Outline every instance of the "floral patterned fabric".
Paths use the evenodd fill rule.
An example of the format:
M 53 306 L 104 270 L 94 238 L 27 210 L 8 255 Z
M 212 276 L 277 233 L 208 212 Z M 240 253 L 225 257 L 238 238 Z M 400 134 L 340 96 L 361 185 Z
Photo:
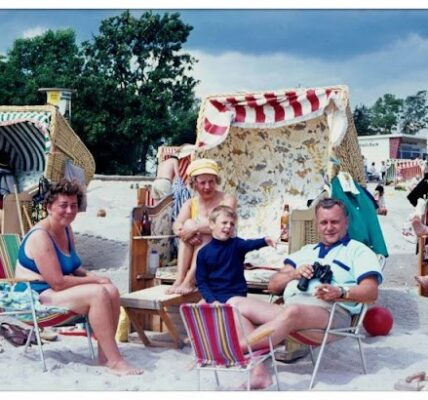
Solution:
M 226 140 L 218 146 L 209 150 L 195 152 L 194 158 L 212 158 L 220 164 L 221 189 L 236 196 L 238 200 L 238 233 L 241 237 L 250 238 L 268 235 L 277 238 L 280 233 L 280 217 L 285 204 L 289 204 L 290 209 L 306 209 L 308 200 L 316 198 L 322 191 L 330 176 L 329 158 L 337 153 L 331 147 L 326 114 L 318 118 L 292 125 L 272 129 L 240 128 L 232 126 Z M 353 123 L 348 126 L 348 130 L 343 142 L 348 148 L 350 142 L 347 136 L 357 136 Z M 361 163 L 361 175 L 363 174 L 361 152 L 357 164 L 358 170 Z M 350 149 L 340 149 L 348 158 Z M 354 150 L 353 157 L 358 157 Z M 343 168 L 349 170 L 344 163 Z

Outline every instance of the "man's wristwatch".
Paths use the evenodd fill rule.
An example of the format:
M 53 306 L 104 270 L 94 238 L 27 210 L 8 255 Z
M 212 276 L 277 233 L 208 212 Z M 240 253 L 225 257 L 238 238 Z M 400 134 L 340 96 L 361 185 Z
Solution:
M 339 286 L 339 288 L 341 291 L 340 298 L 343 299 L 349 299 L 349 295 L 350 289 L 349 287 L 341 286 Z

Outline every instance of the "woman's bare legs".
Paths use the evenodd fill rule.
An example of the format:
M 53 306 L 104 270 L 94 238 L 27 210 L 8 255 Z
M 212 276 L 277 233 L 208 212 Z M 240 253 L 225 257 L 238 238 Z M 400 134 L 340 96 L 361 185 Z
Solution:
M 176 293 L 182 294 L 186 294 L 190 293 L 196 289 L 195 284 L 196 264 L 197 256 L 199 249 L 209 242 L 213 238 L 209 235 L 201 235 L 202 242 L 200 245 L 193 247 L 193 253 L 191 262 L 187 272 L 183 281 L 176 289 Z
M 198 250 L 212 239 L 211 235 L 201 235 L 202 244 L 195 246 L 181 240 L 179 242 L 177 265 L 177 278 L 171 287 L 166 290 L 166 293 L 171 294 L 175 293 L 180 294 L 186 294 L 195 290 L 195 283 L 196 261 Z M 190 229 L 191 229 L 195 226 L 196 222 L 192 220 L 187 220 L 184 225 Z
M 110 299 L 110 303 L 111 307 L 113 320 L 112 321 L 114 328 L 115 326 L 114 330 L 116 333 L 119 320 L 120 310 L 120 295 L 117 287 L 112 284 L 104 284 L 102 285 L 107 291 Z M 98 343 L 98 361 L 99 365 L 106 365 L 107 361 L 108 361 L 102 348 L 99 341 Z
M 181 286 L 185 278 L 192 261 L 194 249 L 194 247 L 186 242 L 179 240 L 178 256 L 177 261 L 177 276 L 175 281 L 171 287 L 166 290 L 166 293 L 170 294 L 177 293 L 177 289 Z
M 77 313 L 82 314 L 87 314 L 92 328 L 95 334 L 99 344 L 101 360 L 105 359 L 104 365 L 117 375 L 134 375 L 143 373 L 143 369 L 138 369 L 133 367 L 124 360 L 120 353 L 115 340 L 115 334 L 117 326 L 117 307 L 112 305 L 111 295 L 114 291 L 110 288 L 105 287 L 110 285 L 92 284 L 84 284 L 60 291 L 55 291 L 49 289 L 40 295 L 40 300 L 42 304 L 49 305 L 64 306 Z

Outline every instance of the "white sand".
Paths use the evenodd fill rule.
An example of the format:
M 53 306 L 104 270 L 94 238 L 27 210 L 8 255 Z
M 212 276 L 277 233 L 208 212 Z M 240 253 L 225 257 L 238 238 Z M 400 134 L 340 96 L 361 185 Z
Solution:
M 367 337 L 363 342 L 369 373 L 364 375 L 361 368 L 356 344 L 349 339 L 339 341 L 329 346 L 317 378 L 315 390 L 324 391 L 389 391 L 394 389 L 394 382 L 422 369 L 428 371 L 428 299 L 418 296 L 412 279 L 416 269 L 415 245 L 403 239 L 400 233 L 407 217 L 413 209 L 405 197 L 406 193 L 387 188 L 386 199 L 389 215 L 380 218 L 390 254 L 385 271 L 385 282 L 382 286 L 378 303 L 389 308 L 394 316 L 394 327 L 387 337 Z M 127 360 L 146 371 L 142 376 L 117 377 L 107 372 L 105 368 L 94 366 L 89 357 L 86 338 L 60 336 L 59 340 L 44 345 L 48 371 L 43 374 L 35 346 L 25 355 L 22 348 L 15 348 L 3 340 L 4 353 L 0 354 L 2 376 L 0 382 L 0 390 L 60 390 L 64 391 L 75 390 L 180 391 L 197 390 L 196 372 L 189 370 L 192 359 L 190 346 L 180 350 L 165 348 L 146 348 L 133 333 L 130 343 L 120 343 L 120 348 Z M 130 188 L 131 182 L 112 182 L 96 180 L 90 183 L 88 194 L 88 211 L 78 216 L 74 224 L 78 247 L 85 265 L 92 269 L 110 276 L 122 292 L 126 292 L 128 285 L 128 256 L 129 218 L 131 209 L 136 203 L 136 190 Z M 307 389 L 312 369 L 311 358 L 307 357 L 293 364 L 278 363 L 281 390 L 303 391 Z M 220 375 L 223 390 L 234 389 L 244 378 L 232 373 Z M 207 372 L 202 375 L 202 389 L 215 390 L 215 380 L 212 373 Z M 104 208 L 107 212 L 107 218 L 95 217 L 98 208 Z M 168 334 L 160 334 L 167 341 Z

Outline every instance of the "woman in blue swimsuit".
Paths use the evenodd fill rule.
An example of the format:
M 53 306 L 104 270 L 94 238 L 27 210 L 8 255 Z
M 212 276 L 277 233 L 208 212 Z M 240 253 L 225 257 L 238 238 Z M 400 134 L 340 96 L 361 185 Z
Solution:
M 19 250 L 16 272 L 16 278 L 27 279 L 39 279 L 44 283 L 33 283 L 32 288 L 40 293 L 40 302 L 45 305 L 64 306 L 79 314 L 87 314 L 92 328 L 98 341 L 98 358 L 99 364 L 107 367 L 114 373 L 119 375 L 142 374 L 143 370 L 134 368 L 125 361 L 120 353 L 115 340 L 115 334 L 118 323 L 120 308 L 120 296 L 118 290 L 111 282 L 109 278 L 98 276 L 82 268 L 80 259 L 75 250 L 73 233 L 70 225 L 77 215 L 79 205 L 82 198 L 82 193 L 78 184 L 64 179 L 58 183 L 52 185 L 45 198 L 45 205 L 48 216 L 37 224 L 24 238 Z

